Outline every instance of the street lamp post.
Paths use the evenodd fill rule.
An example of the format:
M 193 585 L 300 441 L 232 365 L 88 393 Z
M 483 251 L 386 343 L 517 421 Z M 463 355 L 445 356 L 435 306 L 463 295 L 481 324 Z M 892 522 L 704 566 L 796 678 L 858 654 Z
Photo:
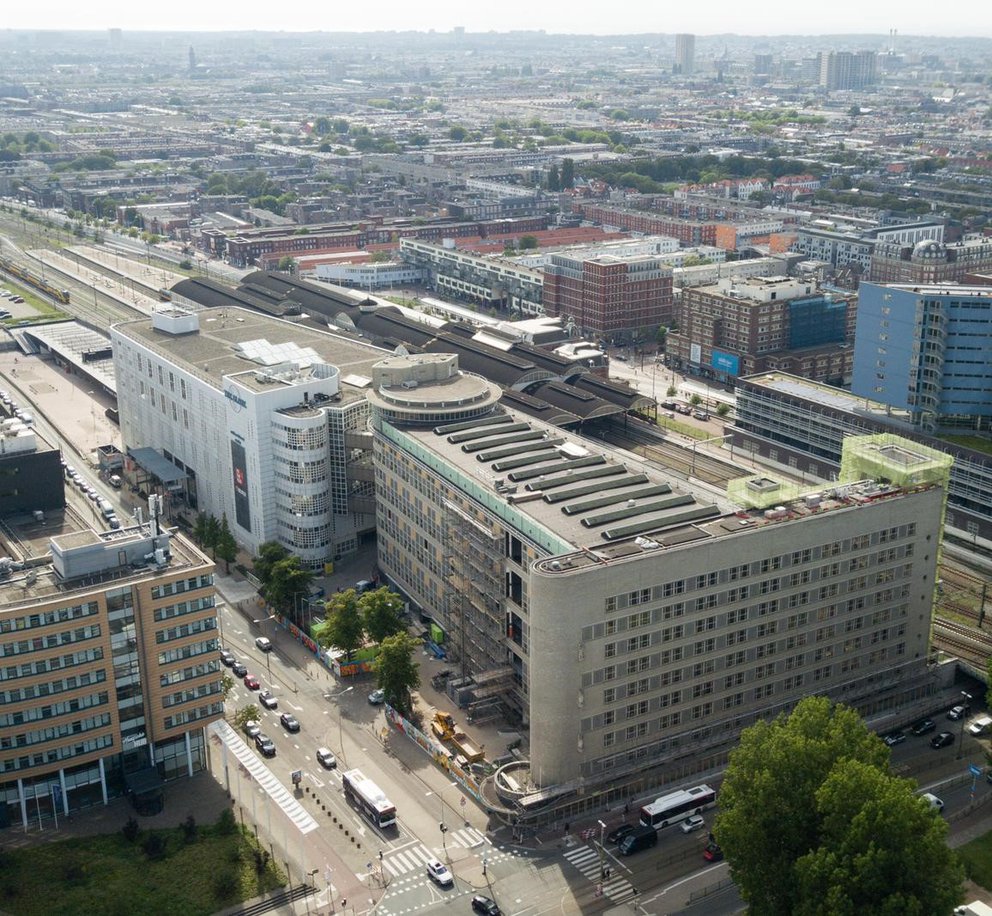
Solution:
M 602 882 L 605 876 L 604 855 L 604 843 L 605 823 L 600 819 L 598 823 L 600 827 L 599 858 L 599 868 L 600 882 Z
M 963 742 L 964 736 L 964 728 L 970 707 L 970 702 L 972 699 L 972 695 L 965 691 L 961 691 L 961 695 L 963 703 L 964 709 L 961 716 L 961 721 L 959 745 L 957 759 L 961 759 L 964 754 Z
M 338 702 L 338 716 L 339 746 L 339 752 L 342 760 L 347 767 L 346 757 L 343 742 L 342 714 L 340 704 Z M 354 689 L 354 686 L 350 686 L 336 693 L 325 695 L 326 699 L 333 699 L 338 700 L 343 696 Z

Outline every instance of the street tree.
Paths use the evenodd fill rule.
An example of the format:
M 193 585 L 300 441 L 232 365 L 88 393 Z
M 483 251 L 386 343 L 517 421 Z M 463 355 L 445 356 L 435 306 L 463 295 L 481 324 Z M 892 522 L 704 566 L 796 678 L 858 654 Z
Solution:
M 383 690 L 388 703 L 407 717 L 412 711 L 412 701 L 411 692 L 421 686 L 419 666 L 414 660 L 414 654 L 419 644 L 418 640 L 403 631 L 387 638 L 381 643 L 375 666 L 377 685 Z
M 264 587 L 270 579 L 272 569 L 276 563 L 287 558 L 290 554 L 284 546 L 274 541 L 267 541 L 260 544 L 257 556 L 253 560 L 253 571 Z
M 401 616 L 404 609 L 404 603 L 401 597 L 384 586 L 362 595 L 359 601 L 363 616 L 364 628 L 368 638 L 377 643 L 381 643 L 387 638 L 405 629 Z
M 539 242 L 536 236 L 530 235 L 522 235 L 519 240 L 519 248 L 521 251 L 526 250 L 536 250 L 539 246 Z
M 213 553 L 216 557 L 216 548 L 220 532 L 220 523 L 215 516 L 209 514 L 206 524 L 206 538 L 203 546 L 215 552 Z
M 208 517 L 204 512 L 199 512 L 196 517 L 193 530 L 193 536 L 199 546 L 203 547 L 207 547 L 207 541 L 209 534 Z
M 292 555 L 278 561 L 272 566 L 268 580 L 261 590 L 261 594 L 271 607 L 279 613 L 290 617 L 299 626 L 301 625 L 300 600 L 301 595 L 309 597 L 311 584 L 314 577 L 313 572 L 302 567 L 299 556 Z
M 549 168 L 547 178 L 547 190 L 552 191 L 557 191 L 561 190 L 561 182 L 559 170 L 557 164 L 552 163 Z
M 237 555 L 237 542 L 232 533 L 225 513 L 223 513 L 216 541 L 214 547 L 216 558 L 225 562 L 225 572 L 229 573 L 230 569 L 230 563 L 236 559 Z
M 821 845 L 822 818 L 816 807 L 816 794 L 838 762 L 852 759 L 884 772 L 889 764 L 889 749 L 868 730 L 859 715 L 848 707 L 833 704 L 826 697 L 810 697 L 801 701 L 790 714 L 782 714 L 772 721 L 760 721 L 743 731 L 737 748 L 732 751 L 720 794 L 720 812 L 713 832 L 725 854 L 736 884 L 754 916 L 792 916 L 801 900 L 794 863 Z
M 225 672 L 222 676 L 221 683 L 221 692 L 224 702 L 228 699 L 230 693 L 234 686 L 234 680 L 231 675 Z
M 947 844 L 948 823 L 916 791 L 916 781 L 896 777 L 868 763 L 852 759 L 840 759 L 815 794 L 813 805 L 819 822 L 819 845 L 795 862 L 795 875 L 798 897 L 793 913 L 797 916 L 857 916 L 868 913 L 890 916 L 920 916 L 950 912 L 960 900 L 965 871 Z
M 356 650 L 363 645 L 365 634 L 363 617 L 357 592 L 353 588 L 332 594 L 325 605 L 325 621 L 318 625 L 314 632 L 319 644 L 325 648 L 334 647 L 344 652 L 347 660 L 351 660 Z
M 239 708 L 235 714 L 234 721 L 235 725 L 240 729 L 244 728 L 246 722 L 251 721 L 259 721 L 261 718 L 261 714 L 257 704 L 250 703 L 243 707 Z

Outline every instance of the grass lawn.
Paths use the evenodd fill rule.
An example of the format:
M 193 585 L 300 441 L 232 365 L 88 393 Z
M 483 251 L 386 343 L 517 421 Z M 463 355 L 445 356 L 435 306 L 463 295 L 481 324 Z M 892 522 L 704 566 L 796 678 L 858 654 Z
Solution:
M 58 913 L 62 916 L 128 916 L 139 913 L 151 916 L 204 916 L 285 885 L 286 877 L 268 855 L 261 871 L 256 868 L 256 853 L 261 851 L 251 832 L 237 825 L 228 811 L 215 826 L 197 826 L 195 839 L 187 842 L 183 828 L 141 832 L 133 843 L 120 833 L 76 839 L 0 853 L 0 911 L 26 916 Z M 162 855 L 151 858 L 143 846 L 153 834 L 165 843 Z
M 989 438 L 972 435 L 943 435 L 938 437 L 948 442 L 967 448 L 987 454 L 992 453 L 992 442 Z
M 962 846 L 957 851 L 966 871 L 967 877 L 976 884 L 988 889 L 992 889 L 992 831 Z

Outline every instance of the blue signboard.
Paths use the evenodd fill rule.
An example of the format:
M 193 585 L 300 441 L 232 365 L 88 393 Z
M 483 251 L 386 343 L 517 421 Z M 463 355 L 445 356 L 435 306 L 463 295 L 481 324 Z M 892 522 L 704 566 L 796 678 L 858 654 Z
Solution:
M 712 353 L 711 366 L 716 372 L 734 376 L 739 375 L 740 363 L 740 358 L 734 355 L 715 350 Z
M 972 764 L 968 767 L 972 776 L 979 777 L 982 775 L 982 771 L 981 767 Z

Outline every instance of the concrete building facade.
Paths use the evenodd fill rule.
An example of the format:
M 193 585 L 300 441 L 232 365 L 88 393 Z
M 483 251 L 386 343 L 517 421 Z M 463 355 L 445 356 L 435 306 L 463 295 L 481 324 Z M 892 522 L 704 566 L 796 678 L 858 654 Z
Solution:
M 443 629 L 450 662 L 463 677 L 458 690 L 470 711 L 497 702 L 530 727 L 530 758 L 519 777 L 518 811 L 525 819 L 582 806 L 590 794 L 601 807 L 641 789 L 719 767 L 742 728 L 813 693 L 829 694 L 866 711 L 898 708 L 935 688 L 926 660 L 936 559 L 949 458 L 901 440 L 851 440 L 850 484 L 804 494 L 770 478 L 746 478 L 730 500 L 602 445 L 499 408 L 492 386 L 435 357 L 393 357 L 376 368 L 371 394 L 377 478 L 380 568 Z

